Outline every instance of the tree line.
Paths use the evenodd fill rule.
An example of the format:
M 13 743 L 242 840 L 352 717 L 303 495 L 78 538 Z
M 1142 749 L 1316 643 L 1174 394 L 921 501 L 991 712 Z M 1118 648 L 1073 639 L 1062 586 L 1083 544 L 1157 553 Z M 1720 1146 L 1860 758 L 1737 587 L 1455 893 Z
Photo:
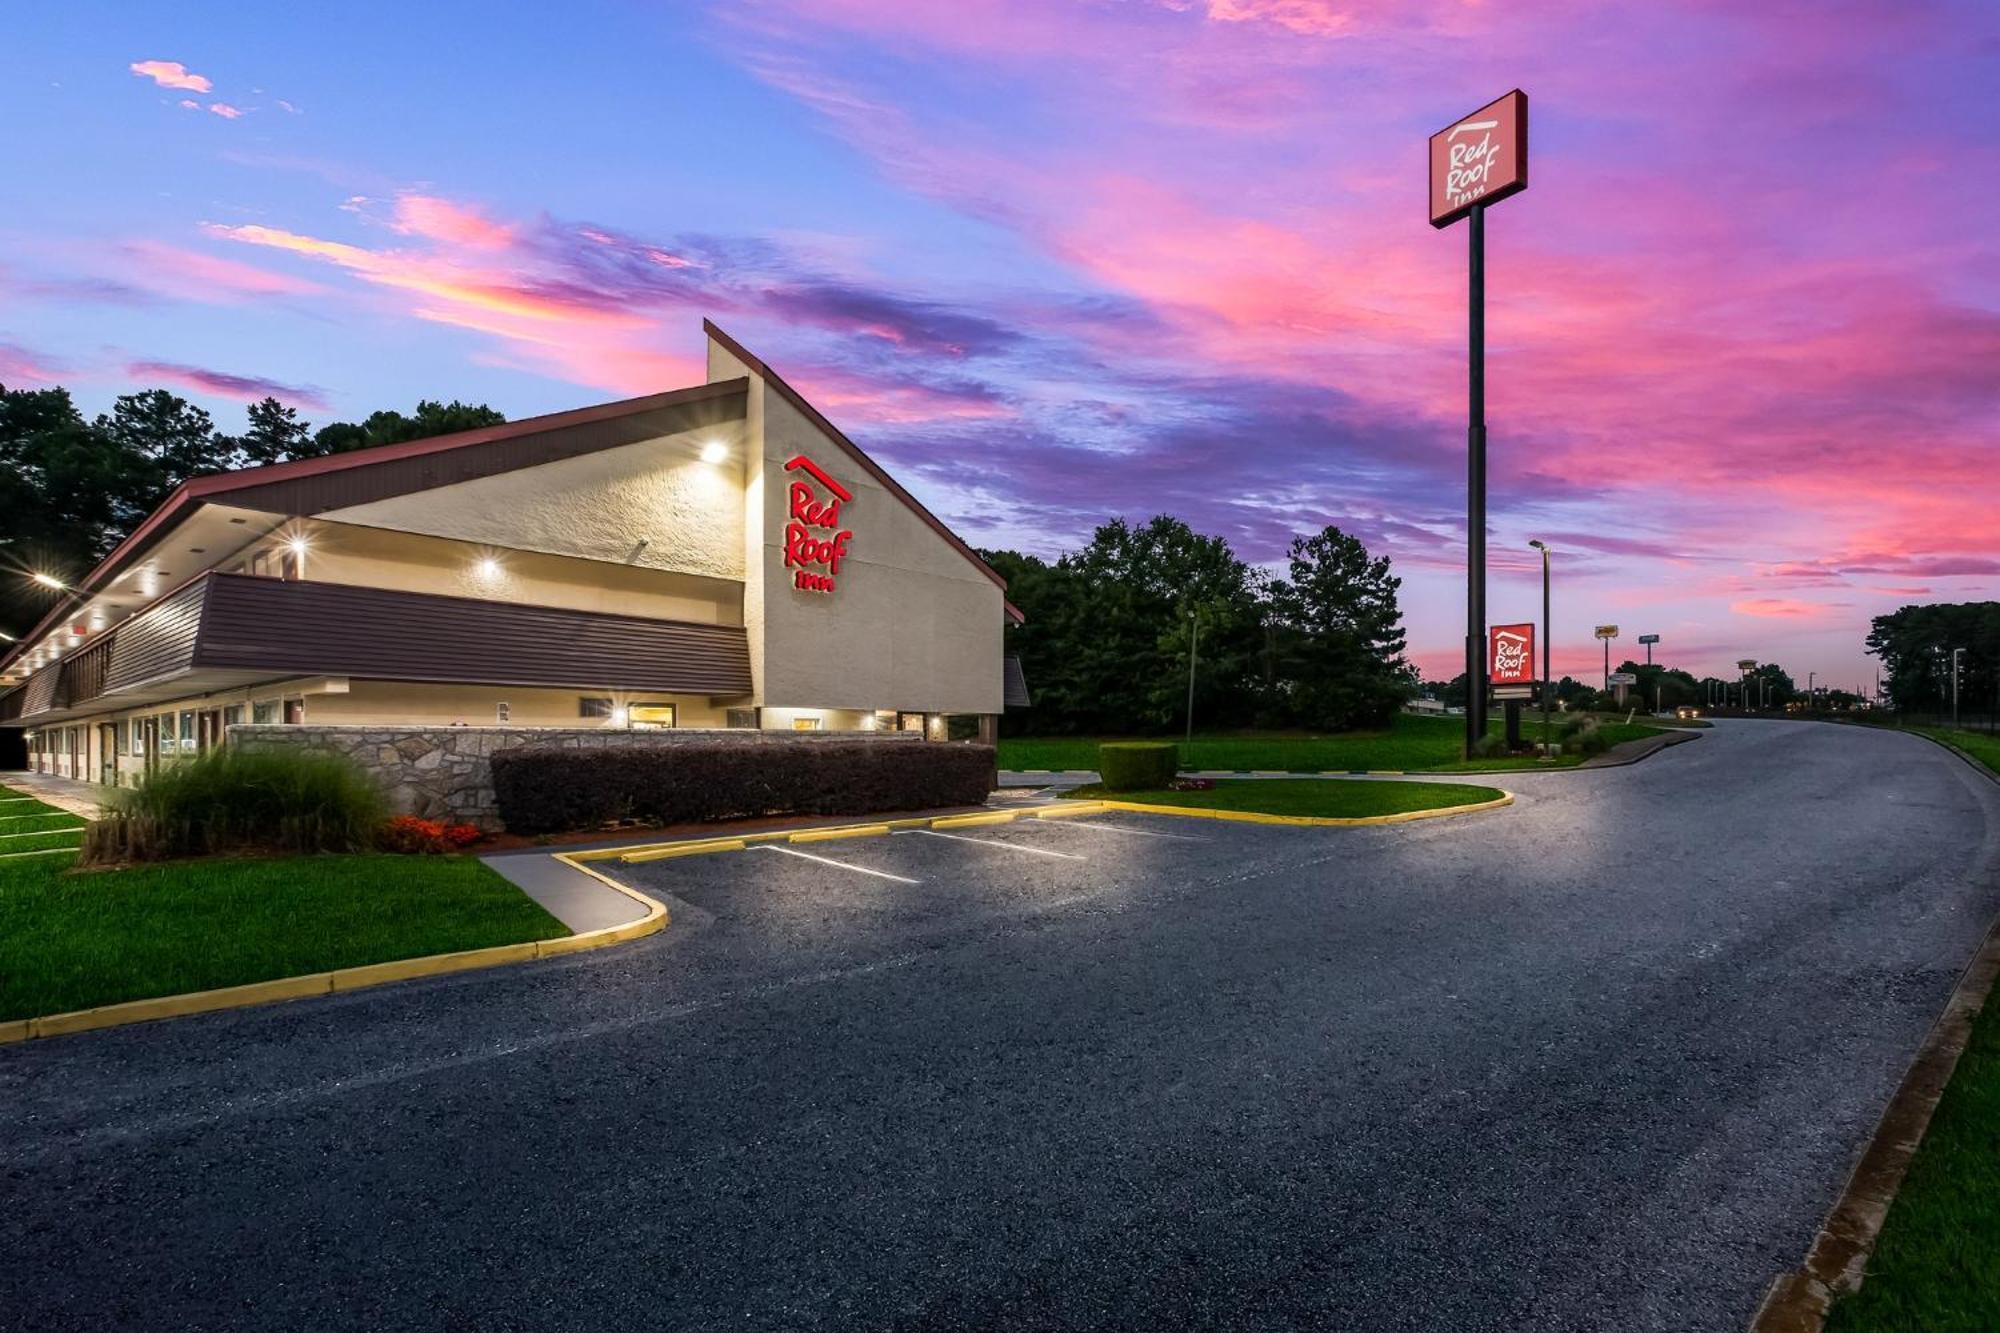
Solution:
M 1052 561 L 1009 550 L 981 552 L 1009 584 L 1009 597 L 1025 614 L 1025 623 L 1009 630 L 1007 650 L 1020 656 L 1033 701 L 1029 709 L 1008 711 L 1004 727 L 1035 734 L 1136 734 L 1172 732 L 1186 725 L 1192 667 L 1194 717 L 1198 728 L 1299 728 L 1333 730 L 1382 725 L 1417 689 L 1416 675 L 1406 660 L 1396 578 L 1386 557 L 1372 557 L 1359 540 L 1333 526 L 1293 540 L 1280 573 L 1266 573 L 1238 557 L 1223 538 L 1197 534 L 1182 520 L 1161 515 L 1139 525 L 1116 519 L 1097 528 L 1086 546 Z
M 506 417 L 487 406 L 421 400 L 412 414 L 379 410 L 360 422 L 337 421 L 315 428 L 294 410 L 270 396 L 249 406 L 241 433 L 221 431 L 207 411 L 165 390 L 155 389 L 119 396 L 108 411 L 86 419 L 64 387 L 10 390 L 0 384 L 0 512 L 7 516 L 0 545 L 0 632 L 22 635 L 58 594 L 22 576 L 39 571 L 70 582 L 80 578 L 180 484 L 195 476 L 337 453 L 502 423 Z
M 1884 687 L 1897 710 L 1945 713 L 1951 709 L 1953 650 L 1962 649 L 1957 666 L 1961 708 L 1986 712 L 2000 711 L 2000 601 L 1908 605 L 1873 619 L 1867 642 L 1868 651 L 1882 660 L 1885 677 Z

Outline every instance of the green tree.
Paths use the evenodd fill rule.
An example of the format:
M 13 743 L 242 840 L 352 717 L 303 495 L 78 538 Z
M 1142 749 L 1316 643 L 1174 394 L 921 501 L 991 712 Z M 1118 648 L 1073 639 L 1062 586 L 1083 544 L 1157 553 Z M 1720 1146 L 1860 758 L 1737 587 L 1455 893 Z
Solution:
M 409 441 L 506 423 L 505 415 L 483 404 L 473 405 L 454 400 L 446 404 L 435 400 L 420 400 L 411 416 L 390 409 L 374 412 L 361 423 L 335 422 L 321 428 L 312 438 L 312 455 L 323 455 Z
M 1940 713 L 1950 710 L 1953 649 L 1965 649 L 1958 661 L 1958 684 L 1962 708 L 2000 709 L 2000 601 L 1907 605 L 1892 613 L 1874 618 L 1866 643 L 1867 651 L 1883 661 L 1886 689 L 1896 709 Z
M 1314 536 L 1296 538 L 1290 547 L 1288 577 L 1270 587 L 1270 606 L 1278 645 L 1279 675 L 1294 720 L 1309 727 L 1334 730 L 1385 724 L 1411 693 L 1397 593 L 1400 586 L 1386 557 L 1372 558 L 1359 540 L 1331 525 Z
M 233 444 L 240 466 L 264 466 L 303 457 L 316 456 L 311 425 L 300 419 L 296 410 L 270 396 L 248 407 L 248 428 L 244 435 L 234 437 Z

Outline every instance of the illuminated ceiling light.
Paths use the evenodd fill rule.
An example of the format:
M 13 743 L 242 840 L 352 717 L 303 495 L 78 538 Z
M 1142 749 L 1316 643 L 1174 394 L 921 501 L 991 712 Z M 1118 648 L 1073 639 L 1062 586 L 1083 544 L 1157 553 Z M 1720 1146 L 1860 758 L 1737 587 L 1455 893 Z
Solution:
M 719 440 L 712 440 L 702 445 L 699 456 L 704 463 L 713 464 L 718 464 L 727 460 L 729 456 L 729 449 L 727 444 Z
M 302 555 L 306 553 L 308 545 L 306 538 L 301 535 L 295 535 L 287 540 L 286 544 L 291 553 L 295 555 Z
M 483 580 L 490 580 L 497 579 L 501 572 L 501 566 L 499 561 L 492 557 L 482 557 L 475 566 L 477 576 Z
M 52 575 L 41 572 L 36 572 L 31 575 L 33 581 L 45 587 L 56 590 L 63 590 L 66 586 L 62 580 Z
M 17 637 L 4 632 L 0 632 L 0 639 L 9 642 L 17 642 Z

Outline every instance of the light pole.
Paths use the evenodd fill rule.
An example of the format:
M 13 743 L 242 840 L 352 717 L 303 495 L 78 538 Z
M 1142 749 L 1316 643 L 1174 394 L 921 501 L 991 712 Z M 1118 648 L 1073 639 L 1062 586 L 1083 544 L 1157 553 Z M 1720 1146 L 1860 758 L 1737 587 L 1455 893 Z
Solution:
M 1199 609 L 1190 610 L 1191 631 L 1190 654 L 1187 699 L 1186 739 L 1191 745 L 1192 735 L 1196 662 L 1198 650 L 1199 622 Z
M 1816 673 L 1809 671 L 1808 684 L 1808 712 L 1816 712 L 1816 693 L 1814 687 L 1814 683 L 1816 679 Z
M 1960 678 L 1959 658 L 1965 651 L 1964 647 L 1952 649 L 1952 727 L 1956 730 L 1959 726 L 1960 710 L 1959 706 Z
M 1554 687 L 1551 665 L 1552 640 L 1551 636 L 1550 549 L 1542 540 L 1531 539 L 1529 545 L 1541 553 L 1543 602 L 1541 631 L 1543 651 L 1541 694 L 1542 710 L 1542 756 L 1545 761 L 1554 761 L 1550 748 L 1550 697 Z

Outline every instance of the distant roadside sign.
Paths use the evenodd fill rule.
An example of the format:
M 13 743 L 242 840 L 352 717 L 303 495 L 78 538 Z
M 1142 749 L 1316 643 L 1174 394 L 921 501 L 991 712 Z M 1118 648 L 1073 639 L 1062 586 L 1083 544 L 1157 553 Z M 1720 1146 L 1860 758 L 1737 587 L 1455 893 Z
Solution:
M 1736 664 L 1739 670 L 1744 672 L 1748 672 L 1755 669 L 1758 664 L 1755 658 L 1737 660 Z
M 1616 639 L 1619 635 L 1619 627 L 1613 623 L 1612 625 L 1600 625 L 1596 627 L 1594 633 L 1596 638 L 1605 640 Z
M 1637 642 L 1642 645 L 1657 644 L 1660 640 L 1661 635 L 1655 634 L 1638 635 Z
M 1610 684 L 1614 686 L 1630 686 L 1637 683 L 1637 677 L 1634 673 L 1622 672 L 1610 673 L 1608 679 Z

